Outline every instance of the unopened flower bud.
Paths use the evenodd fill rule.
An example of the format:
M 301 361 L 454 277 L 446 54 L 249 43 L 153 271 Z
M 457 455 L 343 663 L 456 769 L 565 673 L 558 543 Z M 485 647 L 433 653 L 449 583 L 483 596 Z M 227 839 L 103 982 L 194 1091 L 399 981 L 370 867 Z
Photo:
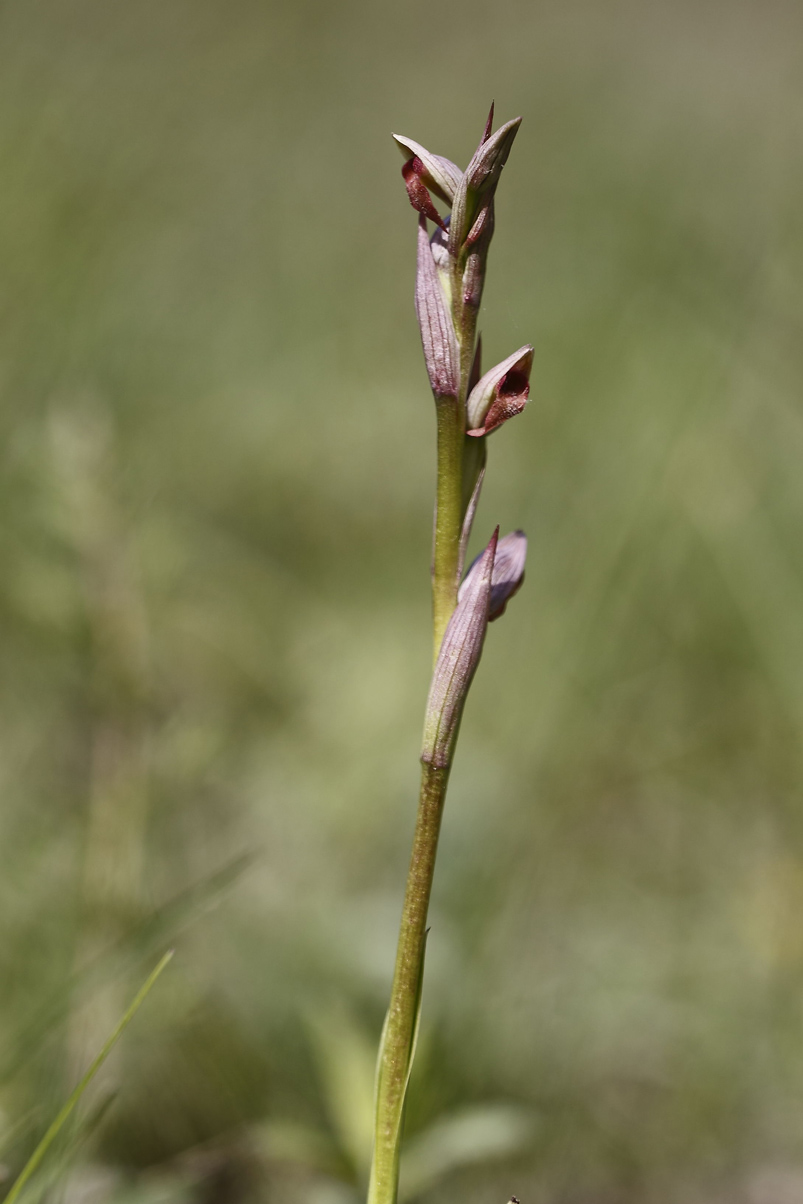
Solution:
M 469 190 L 480 193 L 496 185 L 513 143 L 522 119 L 518 116 L 501 127 L 493 134 L 481 143 L 471 160 L 465 172 L 466 182 Z
M 444 157 L 433 154 L 412 139 L 393 134 L 393 137 L 406 159 L 417 158 L 421 164 L 420 177 L 424 185 L 448 204 L 452 204 L 462 173 L 454 163 Z
M 481 215 L 481 208 L 492 200 L 503 167 L 506 161 L 522 119 L 518 117 L 508 122 L 493 134 L 489 135 L 487 125 L 482 139 L 456 189 L 452 206 L 452 219 L 450 227 L 449 248 L 452 255 L 456 257 L 470 235 L 480 236 L 480 231 L 475 231 L 475 226 Z
M 424 216 L 419 219 L 415 303 L 421 335 L 425 362 L 432 390 L 436 400 L 443 397 L 457 397 L 459 390 L 459 352 L 452 317 L 447 305 L 427 232 Z
M 523 581 L 527 550 L 527 538 L 523 531 L 517 530 L 506 535 L 498 541 L 493 567 L 491 589 L 489 604 L 489 622 L 493 621 L 504 613 L 508 602 L 520 588 Z M 471 565 L 459 589 L 458 601 L 462 600 L 465 593 L 471 589 L 474 574 L 480 570 L 481 555 Z
M 488 622 L 494 560 L 498 536 L 498 527 L 487 547 L 475 563 L 473 573 L 447 626 L 436 662 L 428 698 L 421 760 L 438 768 L 447 768 L 450 762 L 467 694 L 481 655 Z
M 532 365 L 533 349 L 532 345 L 525 345 L 484 375 L 473 388 L 467 400 L 468 435 L 477 436 L 487 435 L 524 409 L 529 395 L 529 379 Z

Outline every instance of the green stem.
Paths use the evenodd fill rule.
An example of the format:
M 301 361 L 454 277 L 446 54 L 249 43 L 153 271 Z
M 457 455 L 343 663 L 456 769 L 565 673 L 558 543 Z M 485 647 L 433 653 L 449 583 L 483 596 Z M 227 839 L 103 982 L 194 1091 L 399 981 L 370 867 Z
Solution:
M 460 380 L 457 398 L 442 398 L 437 403 L 437 485 L 433 563 L 433 622 L 434 656 L 436 660 L 447 624 L 456 605 L 459 582 L 459 550 L 467 499 L 471 494 L 476 480 L 464 481 L 466 430 L 465 414 L 469 380 L 473 361 L 476 336 L 477 309 L 463 301 L 462 288 L 463 261 L 454 262 L 451 290 L 453 301 L 453 321 L 460 351 Z
M 462 475 L 464 432 L 463 408 L 458 399 L 444 398 L 437 403 L 437 484 L 433 560 L 433 625 L 434 659 L 436 659 L 446 627 L 457 602 L 459 550 L 463 516 Z
M 407 881 L 390 1003 L 380 1055 L 377 1080 L 377 1116 L 374 1154 L 367 1204 L 396 1204 L 401 1133 L 405 1095 L 411 1062 L 419 1007 L 427 919 L 442 812 L 450 768 L 436 768 L 424 762 L 413 847 Z
M 407 880 L 390 1003 L 380 1050 L 377 1078 L 375 1141 L 367 1204 L 396 1204 L 405 1095 L 413 1056 L 420 1004 L 427 919 L 441 820 L 450 767 L 436 768 L 423 762 L 420 796 L 411 860 Z M 445 631 L 457 603 L 460 548 L 465 505 L 463 482 L 465 443 L 465 404 L 474 351 L 476 311 L 462 302 L 462 264 L 454 264 L 453 290 L 455 328 L 460 349 L 460 378 L 458 396 L 437 399 L 437 483 L 432 575 L 434 659 L 438 655 Z

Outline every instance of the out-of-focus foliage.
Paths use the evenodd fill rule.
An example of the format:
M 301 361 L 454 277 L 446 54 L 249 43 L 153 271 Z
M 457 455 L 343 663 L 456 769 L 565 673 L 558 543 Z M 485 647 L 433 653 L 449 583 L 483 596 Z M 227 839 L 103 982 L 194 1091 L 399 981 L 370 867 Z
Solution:
M 500 118 L 526 117 L 501 185 L 482 329 L 489 364 L 529 339 L 535 344 L 533 399 L 525 416 L 493 438 L 476 544 L 498 523 L 528 530 L 531 563 L 523 591 L 491 632 L 466 717 L 445 823 L 433 906 L 422 1036 L 408 1111 L 408 1190 L 428 1201 L 548 1204 L 783 1204 L 803 1196 L 803 471 L 803 14 L 796 3 L 460 3 L 391 5 L 241 0 L 7 0 L 0 10 L 0 559 L 0 1099 L 3 1159 L 10 1175 L 21 1165 L 158 949 L 174 941 L 178 956 L 108 1068 L 94 1105 L 116 1098 L 52 1199 L 121 1204 L 351 1200 L 364 1163 L 367 1074 L 386 999 L 410 836 L 429 655 L 428 568 L 434 420 L 411 307 L 415 221 L 404 194 L 391 128 L 465 163 L 494 96 Z

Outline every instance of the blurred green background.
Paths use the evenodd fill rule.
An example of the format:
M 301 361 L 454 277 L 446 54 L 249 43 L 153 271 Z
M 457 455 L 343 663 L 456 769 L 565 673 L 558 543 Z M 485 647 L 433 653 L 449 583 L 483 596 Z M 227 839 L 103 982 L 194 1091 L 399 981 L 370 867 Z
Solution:
M 803 1199 L 803 410 L 803 8 L 799 3 L 679 2 L 321 3 L 317 0 L 4 0 L 0 13 L 0 557 L 0 1160 L 8 1182 L 162 948 L 178 953 L 102 1077 L 81 1126 L 48 1165 L 31 1196 L 79 1204 L 351 1204 L 365 1170 L 373 1055 L 386 1000 L 412 825 L 429 651 L 428 572 L 435 428 L 412 308 L 415 220 L 404 193 L 392 128 L 465 165 L 494 97 L 499 120 L 525 117 L 497 197 L 497 228 L 481 324 L 489 365 L 528 340 L 536 345 L 532 405 L 494 440 L 475 538 L 522 525 L 531 539 L 527 584 L 489 638 L 468 709 L 445 821 L 432 914 L 422 1040 L 408 1116 L 407 1200 L 539 1204 L 792 1204 Z

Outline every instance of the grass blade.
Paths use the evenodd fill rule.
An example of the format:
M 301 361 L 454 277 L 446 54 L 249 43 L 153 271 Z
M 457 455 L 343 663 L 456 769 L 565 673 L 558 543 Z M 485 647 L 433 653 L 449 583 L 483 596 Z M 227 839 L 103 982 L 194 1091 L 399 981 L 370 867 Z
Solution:
M 95 1075 L 103 1064 L 125 1029 L 132 1019 L 173 955 L 173 950 L 167 952 L 146 980 L 111 1034 L 47 1130 L 7 1195 L 4 1204 L 15 1204 L 25 1186 L 38 1168 L 49 1148 L 68 1119 Z

